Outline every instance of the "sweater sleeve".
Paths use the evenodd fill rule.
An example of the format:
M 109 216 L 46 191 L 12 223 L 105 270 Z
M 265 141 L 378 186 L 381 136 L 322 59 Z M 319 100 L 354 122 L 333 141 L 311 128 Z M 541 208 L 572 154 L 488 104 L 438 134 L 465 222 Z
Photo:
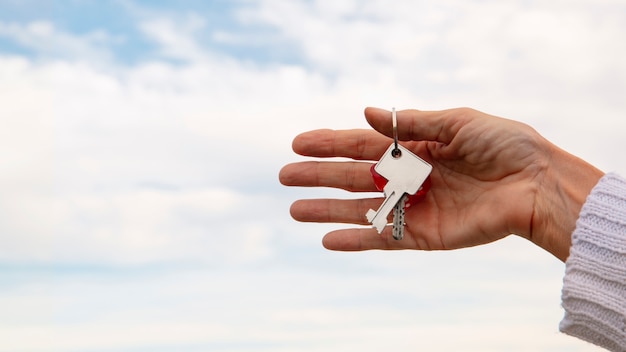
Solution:
M 565 313 L 559 329 L 565 333 L 613 351 L 626 352 L 626 346 L 626 179 L 614 174 L 606 174 L 594 188 L 583 206 L 572 237 L 572 246 L 567 260 L 562 295 L 562 303 Z

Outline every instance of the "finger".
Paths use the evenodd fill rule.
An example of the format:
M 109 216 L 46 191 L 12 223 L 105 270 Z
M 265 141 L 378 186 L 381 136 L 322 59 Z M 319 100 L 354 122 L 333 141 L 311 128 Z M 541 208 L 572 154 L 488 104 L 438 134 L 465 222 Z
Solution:
M 415 243 L 409 238 L 405 238 L 401 240 L 394 240 L 391 233 L 392 231 L 391 227 L 387 227 L 380 235 L 374 228 L 362 228 L 335 230 L 325 235 L 322 241 L 324 247 L 331 250 L 346 251 L 359 251 L 376 249 L 380 249 L 384 250 L 416 248 Z
M 354 192 L 372 192 L 377 190 L 370 172 L 371 163 L 359 162 L 329 162 L 307 161 L 287 165 L 280 170 L 279 179 L 283 185 L 292 186 L 319 187 L 330 187 L 342 189 Z
M 471 114 L 477 114 L 477 111 L 465 108 L 436 111 L 403 110 L 396 112 L 398 137 L 400 140 L 433 141 L 449 144 L 463 125 L 469 120 Z M 383 109 L 375 108 L 365 108 L 365 115 L 368 122 L 374 129 L 387 136 L 393 137 L 392 116 L 391 112 Z
M 379 159 L 389 145 L 390 139 L 375 131 L 363 129 L 347 130 L 335 130 L 323 129 L 303 133 L 297 136 L 292 143 L 293 150 L 300 155 L 318 157 L 346 157 L 358 160 L 375 160 Z
M 349 200 L 329 199 L 313 199 L 299 200 L 293 203 L 290 209 L 291 216 L 297 221 L 308 222 L 343 223 L 361 224 L 364 225 L 368 223 L 365 213 L 370 209 L 377 209 L 382 202 L 382 198 L 368 198 L 364 199 L 353 199 Z

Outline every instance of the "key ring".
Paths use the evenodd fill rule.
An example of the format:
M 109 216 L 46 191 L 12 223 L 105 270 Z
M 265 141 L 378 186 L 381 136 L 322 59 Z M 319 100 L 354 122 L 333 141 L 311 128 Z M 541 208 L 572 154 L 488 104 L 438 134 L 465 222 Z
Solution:
M 394 148 L 391 153 L 394 158 L 399 158 L 402 154 L 400 149 L 398 147 L 398 138 L 397 123 L 397 119 L 395 107 L 393 107 L 392 110 L 392 124 L 393 132 L 394 144 Z

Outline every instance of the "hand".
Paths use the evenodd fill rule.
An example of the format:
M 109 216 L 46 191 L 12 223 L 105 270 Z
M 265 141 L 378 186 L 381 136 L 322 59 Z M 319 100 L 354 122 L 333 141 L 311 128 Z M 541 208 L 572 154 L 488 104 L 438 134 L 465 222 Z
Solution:
M 525 124 L 485 114 L 471 109 L 463 108 L 432 112 L 409 110 L 397 112 L 399 138 L 402 144 L 433 165 L 432 187 L 424 200 L 406 210 L 405 239 L 398 241 L 392 239 L 390 227 L 380 235 L 373 228 L 359 228 L 333 231 L 324 236 L 324 247 L 336 250 L 397 249 L 418 249 L 431 250 L 454 249 L 488 243 L 514 233 L 527 238 L 562 260 L 567 258 L 576 219 L 587 195 L 603 174 L 599 170 L 553 145 Z M 391 112 L 368 107 L 364 113 L 371 126 L 380 133 L 370 130 L 320 130 L 303 133 L 293 140 L 293 149 L 298 154 L 315 157 L 347 157 L 352 159 L 377 161 L 392 142 Z M 372 163 L 359 161 L 340 162 L 320 161 L 307 161 L 284 166 L 279 175 L 281 183 L 291 186 L 318 186 L 339 188 L 354 192 L 376 192 L 369 169 Z M 365 214 L 369 208 L 377 209 L 383 198 L 345 199 L 309 199 L 296 201 L 291 208 L 292 217 L 298 221 L 349 223 L 368 225 Z

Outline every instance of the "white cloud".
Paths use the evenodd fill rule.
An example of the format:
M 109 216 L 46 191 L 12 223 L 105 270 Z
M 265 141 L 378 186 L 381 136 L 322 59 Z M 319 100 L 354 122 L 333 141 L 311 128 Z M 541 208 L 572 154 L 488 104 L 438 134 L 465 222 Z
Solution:
M 214 262 L 225 259 L 220 247 L 230 247 L 239 241 L 245 244 L 251 241 L 247 255 L 251 255 L 256 250 L 265 251 L 259 246 L 264 237 L 259 227 L 247 230 L 240 236 L 228 236 L 228 229 L 238 230 L 239 224 L 227 224 L 241 211 L 250 209 L 244 202 L 259 201 L 225 189 L 199 189 L 180 191 L 142 189 L 124 192 L 101 192 L 77 194 L 68 193 L 61 197 L 25 194 L 6 196 L 3 202 L 2 227 L 2 250 L 0 260 L 21 263 L 30 261 L 45 262 L 128 263 L 164 262 L 193 260 Z
M 161 49 L 161 53 L 164 57 L 192 61 L 192 62 L 203 61 L 207 60 L 207 51 L 200 47 L 195 40 L 195 34 L 205 27 L 205 21 L 200 17 L 196 15 L 189 15 L 183 22 L 177 22 L 168 18 L 160 18 L 147 20 L 139 25 L 142 31 L 149 37 L 160 45 Z
M 432 262 L 413 251 L 413 261 L 402 262 L 390 253 L 378 253 L 388 265 L 403 270 L 362 270 L 347 273 L 341 263 L 369 261 L 371 254 L 359 253 L 346 260 L 346 255 L 325 255 L 323 259 L 331 266 L 310 263 L 308 268 L 265 266 L 240 270 L 225 265 L 220 271 L 184 270 L 156 276 L 149 273 L 93 276 L 86 274 L 54 275 L 18 289 L 2 289 L 0 299 L 7 304 L 2 319 L 19 323 L 2 326 L 0 342 L 3 347 L 48 351 L 87 350 L 93 346 L 112 350 L 166 346 L 173 350 L 192 346 L 206 350 L 232 350 L 245 345 L 244 350 L 260 349 L 264 346 L 272 350 L 335 351 L 353 350 L 376 351 L 392 348 L 396 350 L 428 349 L 441 351 L 460 350 L 502 350 L 523 351 L 542 347 L 577 348 L 584 350 L 576 340 L 557 335 L 555 322 L 561 314 L 555 295 L 545 293 L 558 290 L 560 280 L 529 277 L 509 263 L 500 263 L 507 269 L 514 270 L 515 280 L 488 283 L 496 270 L 493 264 L 482 264 L 461 252 L 444 254 L 454 263 L 464 263 L 455 269 L 436 259 Z M 537 260 L 547 278 L 560 271 L 559 266 Z M 542 307 L 535 311 L 527 306 Z M 457 339 L 445 338 L 452 333 Z

